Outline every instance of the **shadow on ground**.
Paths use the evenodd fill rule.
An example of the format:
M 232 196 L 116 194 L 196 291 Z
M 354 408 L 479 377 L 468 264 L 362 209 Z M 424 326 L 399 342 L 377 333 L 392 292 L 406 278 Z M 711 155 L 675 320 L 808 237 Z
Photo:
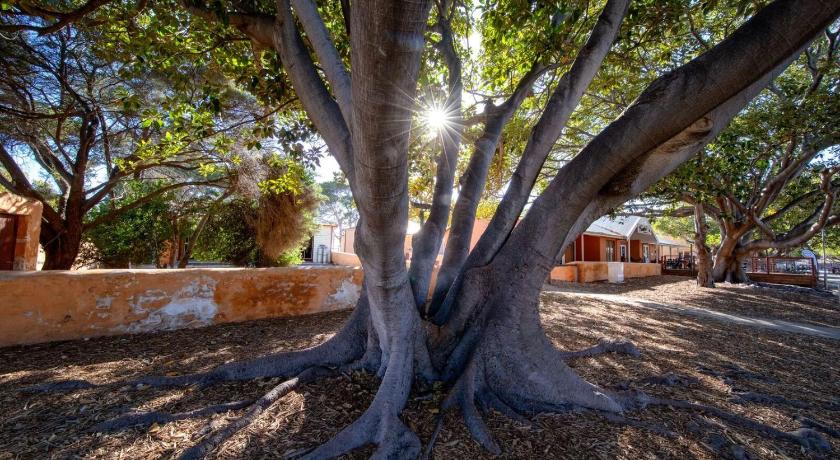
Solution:
M 168 458 L 194 444 L 210 427 L 219 426 L 242 411 L 104 434 L 87 432 L 93 425 L 132 410 L 186 411 L 214 404 L 257 398 L 278 382 L 269 380 L 174 389 L 93 388 L 62 393 L 23 395 L 15 390 L 24 385 L 67 379 L 88 379 L 100 383 L 126 380 L 149 374 L 173 375 L 205 370 L 235 359 L 310 346 L 323 340 L 336 331 L 348 315 L 347 311 L 296 318 L 267 320 L 189 330 L 0 349 L 0 411 L 8 415 L 0 420 L 0 458 Z M 803 415 L 840 429 L 840 365 L 837 342 L 730 325 L 551 292 L 543 297 L 543 316 L 546 332 L 563 349 L 583 349 L 603 338 L 627 338 L 638 344 L 643 356 L 607 355 L 570 362 L 584 377 L 611 390 L 641 390 L 654 395 L 714 405 L 788 431 L 801 427 L 794 417 Z M 715 458 L 719 456 L 750 458 L 809 458 L 796 444 L 765 439 L 755 433 L 690 411 L 659 407 L 628 414 L 639 426 L 611 422 L 592 412 L 537 415 L 526 425 L 492 413 L 486 420 L 507 458 Z M 253 424 L 216 451 L 215 458 L 251 458 L 283 456 L 322 443 L 361 414 L 375 394 L 377 381 L 368 375 L 357 373 L 316 382 L 284 397 Z M 491 458 L 471 438 L 456 414 L 447 414 L 433 454 L 437 458 Z M 403 418 L 426 442 L 432 434 L 441 393 L 418 390 L 413 393 Z M 735 396 L 747 391 L 783 397 L 784 402 L 737 402 Z M 681 377 L 671 386 L 651 383 L 651 378 L 668 374 Z M 367 458 L 371 450 L 361 450 L 346 458 Z M 833 454 L 840 452 L 840 441 L 832 439 Z

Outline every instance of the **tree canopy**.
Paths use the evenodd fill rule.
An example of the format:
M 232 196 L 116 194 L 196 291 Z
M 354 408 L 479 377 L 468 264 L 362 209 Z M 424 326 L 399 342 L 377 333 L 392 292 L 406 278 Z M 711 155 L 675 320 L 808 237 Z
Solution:
M 181 4 L 160 3 L 141 11 L 112 31 L 124 40 L 134 69 L 159 64 L 171 75 L 206 68 L 225 76 L 268 107 L 286 107 L 286 120 L 305 118 L 318 137 L 316 143 L 334 156 L 349 184 L 359 215 L 354 242 L 365 274 L 361 298 L 344 328 L 322 344 L 298 352 L 274 354 L 192 375 L 149 377 L 141 383 L 162 386 L 274 377 L 288 378 L 255 403 L 243 417 L 213 432 L 183 454 L 187 458 L 205 457 L 284 394 L 310 380 L 339 371 L 365 370 L 382 379 L 368 410 L 329 441 L 303 454 L 304 458 L 332 458 L 368 444 L 376 445 L 374 458 L 412 458 L 421 452 L 420 438 L 399 417 L 415 382 L 439 384 L 443 409 L 458 408 L 475 439 L 491 452 L 501 453 L 479 411 L 494 409 L 511 416 L 581 407 L 613 414 L 657 404 L 721 414 L 745 427 L 807 446 L 806 434 L 784 434 L 740 416 L 690 403 L 609 390 L 583 380 L 564 360 L 608 351 L 639 352 L 628 343 L 604 343 L 578 353 L 556 349 L 540 327 L 539 293 L 560 252 L 594 220 L 639 195 L 713 143 L 742 110 L 787 69 L 839 17 L 840 0 L 813 0 L 665 2 L 616 0 L 567 2 L 327 1 L 210 2 L 186 0 Z M 45 14 L 18 5 L 4 27 L 20 27 L 34 15 L 49 28 L 75 13 Z M 406 221 L 422 209 L 424 225 L 414 237 L 411 261 L 404 260 Z M 494 210 L 486 230 L 471 251 L 472 230 L 482 200 Z M 113 8 L 131 10 L 120 3 L 93 6 L 92 23 Z M 447 245 L 433 286 L 433 272 L 445 233 Z M 284 139 L 272 129 L 265 138 Z

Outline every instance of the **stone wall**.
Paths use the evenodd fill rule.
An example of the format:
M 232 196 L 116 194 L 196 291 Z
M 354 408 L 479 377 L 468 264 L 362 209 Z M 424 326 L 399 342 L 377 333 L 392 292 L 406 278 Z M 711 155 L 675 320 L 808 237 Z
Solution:
M 145 270 L 110 270 L 23 272 L 5 272 L 0 275 L 0 346 L 130 333 L 150 332 L 266 318 L 309 314 L 353 307 L 360 293 L 362 272 L 359 268 L 331 266 L 297 267 L 254 269 L 246 268 Z

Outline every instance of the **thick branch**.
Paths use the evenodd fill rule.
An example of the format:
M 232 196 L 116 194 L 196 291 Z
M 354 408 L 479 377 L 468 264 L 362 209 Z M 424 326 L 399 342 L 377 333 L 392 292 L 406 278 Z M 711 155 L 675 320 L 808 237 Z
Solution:
M 337 103 L 330 95 L 317 71 L 313 62 L 300 36 L 291 11 L 289 0 L 277 0 L 277 19 L 274 30 L 274 44 L 279 53 L 296 93 L 308 115 L 338 162 L 351 185 L 354 183 L 353 158 L 349 127 Z
M 522 157 L 511 179 L 504 197 L 492 219 L 487 230 L 477 244 L 467 263 L 466 268 L 483 265 L 489 262 L 501 246 L 515 224 L 527 201 L 539 173 L 554 144 L 562 133 L 572 113 L 579 103 L 586 89 L 594 78 L 616 37 L 629 5 L 629 0 L 610 0 L 605 7 L 587 42 L 580 51 L 569 72 L 564 75 L 530 136 Z
M 486 111 L 486 118 L 484 130 L 481 136 L 475 143 L 475 148 L 461 182 L 458 199 L 454 207 L 450 231 L 441 268 L 439 272 L 435 289 L 433 303 L 437 304 L 443 297 L 469 254 L 469 247 L 477 208 L 481 198 L 493 154 L 495 152 L 504 127 L 527 96 L 533 84 L 549 67 L 535 63 L 530 70 L 519 82 L 513 94 L 501 105 L 497 107 L 489 105 Z
M 448 118 L 448 125 L 441 129 L 439 133 L 442 148 L 437 160 L 435 183 L 432 203 L 428 220 L 423 224 L 423 228 L 412 238 L 412 257 L 409 275 L 418 308 L 425 303 L 428 293 L 432 270 L 448 223 L 455 174 L 463 132 L 462 115 L 462 96 L 463 90 L 461 61 L 456 51 L 450 22 L 445 19 L 446 15 L 439 4 L 439 25 L 442 38 L 437 45 L 447 64 L 449 93 L 444 108 Z
M 23 172 L 6 149 L 4 145 L 0 144 L 0 162 L 11 177 L 11 184 L 4 180 L 6 186 L 11 185 L 10 190 L 19 195 L 39 201 L 43 204 L 42 216 L 52 225 L 59 225 L 62 220 L 61 215 L 50 206 L 45 197 L 33 187 Z
M 335 47 L 313 0 L 292 0 L 292 4 L 306 34 L 318 58 L 321 67 L 332 89 L 345 120 L 350 125 L 352 100 L 350 76 Z
M 105 5 L 113 0 L 90 0 L 76 9 L 69 12 L 60 12 L 47 10 L 40 8 L 36 8 L 32 15 L 47 19 L 58 19 L 54 23 L 44 26 L 37 26 L 31 23 L 23 24 L 18 24 L 0 25 L 0 31 L 7 32 L 32 31 L 36 32 L 40 35 L 44 35 L 59 31 L 63 28 L 82 19 L 88 14 Z
M 230 12 L 225 12 L 225 18 L 227 23 L 234 27 L 262 48 L 274 49 L 274 42 L 273 38 L 275 21 L 273 16 L 265 14 Z M 206 20 L 217 22 L 221 21 L 217 13 L 191 0 L 182 0 L 182 4 L 187 11 L 194 15 Z
M 149 202 L 153 199 L 169 191 L 188 186 L 199 186 L 222 187 L 224 186 L 216 181 L 187 181 L 162 187 L 128 204 L 100 216 L 95 219 L 84 224 L 84 229 L 86 230 L 112 221 L 124 213 L 143 205 Z

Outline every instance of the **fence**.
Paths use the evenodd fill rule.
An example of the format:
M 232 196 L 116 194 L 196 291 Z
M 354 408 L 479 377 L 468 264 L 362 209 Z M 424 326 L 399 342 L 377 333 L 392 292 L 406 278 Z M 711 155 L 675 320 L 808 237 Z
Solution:
M 809 258 L 775 257 L 753 257 L 747 263 L 745 267 L 751 280 L 765 282 L 783 284 L 788 284 L 812 287 L 816 287 L 817 277 L 817 271 L 813 259 Z
M 660 258 L 660 263 L 662 267 L 662 274 L 665 275 L 692 276 L 696 276 L 697 272 L 696 267 L 696 259 L 694 256 L 688 257 L 685 256 L 675 257 L 664 256 Z

